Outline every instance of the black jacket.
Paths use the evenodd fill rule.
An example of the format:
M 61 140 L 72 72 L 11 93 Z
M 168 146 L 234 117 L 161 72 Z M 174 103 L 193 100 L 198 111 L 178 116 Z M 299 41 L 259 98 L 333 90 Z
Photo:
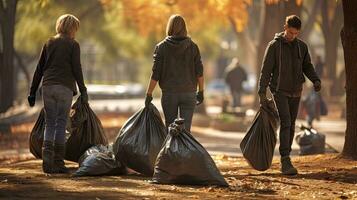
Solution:
M 177 37 L 169 36 L 162 41 L 156 45 L 155 51 L 153 57 L 153 63 L 152 74 L 151 79 L 158 81 L 162 92 L 178 93 L 185 92 L 195 92 L 197 89 L 197 78 L 203 76 L 203 67 L 199 50 L 198 46 L 188 37 Z
M 306 75 L 308 79 L 314 83 L 316 81 L 321 81 L 317 75 L 311 62 L 311 60 L 307 45 L 304 42 L 297 38 L 293 41 L 289 42 L 283 37 L 283 33 L 277 33 L 266 49 L 263 61 L 262 66 L 259 84 L 259 89 L 258 93 L 262 93 L 266 92 L 268 85 L 273 93 L 278 91 L 289 94 L 301 94 L 302 89 L 302 85 L 305 81 L 304 75 Z
M 80 92 L 86 92 L 86 88 L 84 83 L 83 76 L 80 59 L 80 47 L 77 41 L 68 37 L 64 36 L 58 37 L 53 37 L 49 39 L 43 47 L 41 53 L 39 61 L 34 75 L 33 80 L 30 91 L 30 94 L 35 94 L 41 81 L 43 76 L 42 86 L 51 85 L 62 85 L 69 88 L 73 91 L 74 95 L 77 93 L 76 82 L 77 82 Z

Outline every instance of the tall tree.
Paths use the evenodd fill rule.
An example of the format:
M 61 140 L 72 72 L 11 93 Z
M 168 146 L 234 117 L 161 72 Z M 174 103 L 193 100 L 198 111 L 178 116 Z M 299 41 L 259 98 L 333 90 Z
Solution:
M 343 156 L 357 160 L 357 78 L 357 55 L 356 57 L 357 48 L 357 1 L 353 0 L 342 0 L 344 18 L 344 25 L 341 32 L 341 39 L 343 47 L 344 53 L 345 62 L 346 78 L 346 93 L 347 115 L 347 126 L 345 138 L 345 142 L 342 154 Z
M 336 66 L 337 60 L 337 55 L 339 35 L 343 23 L 343 19 L 342 6 L 341 1 L 335 1 L 317 0 L 321 2 L 321 13 L 322 21 L 323 22 L 319 23 L 324 37 L 325 43 L 325 63 L 327 71 L 327 78 L 333 82 L 336 82 L 337 72 Z M 332 95 L 334 95 L 334 90 L 332 86 L 330 89 Z
M 8 108 L 12 106 L 15 96 L 15 80 L 14 82 L 15 73 L 13 59 L 14 61 L 14 43 L 15 21 L 17 0 L 2 0 L 0 3 L 0 65 L 0 113 L 5 112 Z

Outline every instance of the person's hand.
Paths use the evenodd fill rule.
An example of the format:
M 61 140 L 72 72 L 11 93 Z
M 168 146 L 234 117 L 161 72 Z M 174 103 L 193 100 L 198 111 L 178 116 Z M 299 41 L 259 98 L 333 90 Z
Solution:
M 151 102 L 153 99 L 152 94 L 147 94 L 145 100 L 145 107 L 149 106 Z
M 268 98 L 267 98 L 265 93 L 259 93 L 259 97 L 260 105 L 262 105 L 263 106 L 268 104 Z
M 31 96 L 31 93 L 28 97 L 28 102 L 31 108 L 32 107 L 35 105 L 36 97 L 36 96 L 32 94 Z
M 87 92 L 81 92 L 81 102 L 84 103 L 88 103 L 88 96 Z
M 321 90 L 321 82 L 319 81 L 315 81 L 313 85 L 315 91 L 318 92 Z
M 199 91 L 198 93 L 197 91 L 196 97 L 196 101 L 197 99 L 196 105 L 201 105 L 199 104 L 203 103 L 204 97 L 204 92 L 203 91 Z

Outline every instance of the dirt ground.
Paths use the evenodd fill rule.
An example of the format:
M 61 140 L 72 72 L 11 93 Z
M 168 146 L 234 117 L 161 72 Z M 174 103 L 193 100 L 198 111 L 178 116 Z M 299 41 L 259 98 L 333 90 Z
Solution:
M 0 199 L 119 199 L 223 199 L 357 199 L 357 161 L 352 161 L 339 158 L 336 154 L 294 157 L 293 161 L 299 170 L 300 174 L 295 176 L 284 176 L 279 173 L 279 159 L 275 158 L 271 169 L 264 172 L 254 171 L 245 161 L 243 157 L 214 156 L 214 160 L 230 186 L 226 188 L 169 185 L 150 184 L 150 178 L 132 174 L 124 176 L 110 176 L 73 178 L 69 175 L 46 175 L 41 172 L 41 160 L 35 160 L 30 156 L 4 160 L 0 164 Z M 66 162 L 74 172 L 78 164 Z

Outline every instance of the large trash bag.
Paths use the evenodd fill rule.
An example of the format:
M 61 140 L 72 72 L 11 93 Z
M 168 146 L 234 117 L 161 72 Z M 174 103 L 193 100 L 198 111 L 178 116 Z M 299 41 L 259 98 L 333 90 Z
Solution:
M 40 112 L 39 116 L 30 134 L 29 141 L 29 145 L 30 151 L 36 158 L 41 159 L 42 159 L 42 147 L 44 138 L 45 124 L 45 111 L 43 107 Z M 67 124 L 65 138 L 66 136 L 66 140 L 70 135 L 71 134 L 67 131 L 70 130 L 70 124 Z
M 308 128 L 304 126 L 300 126 L 301 132 L 300 132 L 296 135 L 295 140 L 300 147 L 300 150 L 299 155 L 304 155 L 321 154 L 325 153 L 325 135 L 317 132 L 317 131 L 311 128 Z
M 43 108 L 40 112 L 39 116 L 30 134 L 29 145 L 30 151 L 36 158 L 41 159 L 42 157 L 42 146 L 44 138 L 45 122 L 45 112 Z
M 244 157 L 247 161 L 253 168 L 257 170 L 262 171 L 269 169 L 272 163 L 273 156 L 276 143 L 277 139 L 276 134 L 279 122 L 279 118 L 278 113 L 273 100 L 269 100 L 267 104 L 263 106 L 261 106 L 254 119 L 253 123 L 249 129 L 247 133 L 241 142 L 240 147 Z
M 200 185 L 217 185 L 226 187 L 228 185 L 213 161 L 211 157 L 205 149 L 188 131 L 184 129 L 184 119 L 176 119 L 169 127 L 169 133 L 161 150 L 157 158 L 155 166 L 154 174 L 152 179 L 153 183 L 168 184 L 177 184 Z
M 113 149 L 117 160 L 118 160 L 126 166 L 144 175 L 148 176 L 152 176 L 155 162 L 157 156 L 166 137 L 166 128 L 162 120 L 159 112 L 156 107 L 152 103 L 150 105 L 146 107 L 141 109 L 132 116 L 128 120 L 123 126 L 119 132 L 117 137 L 114 143 Z
M 109 175 L 119 175 L 126 174 L 126 167 L 116 160 L 112 149 L 112 145 L 107 146 L 101 145 L 96 145 L 86 150 L 84 154 L 80 158 L 78 162 L 79 166 L 78 170 L 72 176 L 88 176 Z
M 89 148 L 95 145 L 100 145 L 98 144 L 107 145 L 108 141 L 105 135 L 103 127 L 100 121 L 96 115 L 90 107 L 88 103 L 81 103 L 81 97 L 79 97 L 76 102 L 72 105 L 72 109 L 75 111 L 71 113 L 71 134 L 66 143 L 66 150 L 65 159 L 72 161 L 77 162 L 81 155 Z
M 66 148 L 65 159 L 72 161 L 77 162 L 81 155 L 90 147 L 94 145 L 100 144 L 107 145 L 108 143 L 102 126 L 100 120 L 96 116 L 87 103 L 82 104 L 79 97 L 72 107 L 73 111 L 67 125 L 66 136 Z M 42 109 L 33 129 L 30 134 L 29 143 L 30 152 L 37 158 L 42 158 L 42 148 L 44 136 L 45 124 L 45 113 L 44 109 Z

